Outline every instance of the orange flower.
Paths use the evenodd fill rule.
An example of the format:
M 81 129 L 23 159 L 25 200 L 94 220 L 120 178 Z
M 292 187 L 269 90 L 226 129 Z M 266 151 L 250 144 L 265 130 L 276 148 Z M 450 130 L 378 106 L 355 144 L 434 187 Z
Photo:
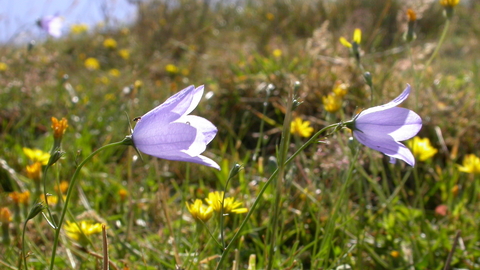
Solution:
M 416 21 L 416 15 L 415 11 L 411 10 L 413 9 L 408 9 L 407 12 L 408 21 Z
M 67 126 L 68 128 L 68 123 L 67 119 L 63 118 L 59 121 L 57 118 L 53 117 L 51 118 L 52 124 L 52 126 L 51 126 L 54 131 L 54 137 L 55 139 L 62 138 L 64 133 L 65 133 Z
M 1 208 L 0 209 L 0 222 L 3 224 L 7 224 L 12 220 L 11 213 L 8 208 L 4 207 L 3 207 Z

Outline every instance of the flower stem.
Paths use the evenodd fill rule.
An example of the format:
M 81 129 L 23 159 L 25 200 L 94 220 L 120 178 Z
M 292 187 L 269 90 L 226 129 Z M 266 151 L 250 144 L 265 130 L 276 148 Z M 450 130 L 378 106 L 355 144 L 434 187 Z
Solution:
M 64 206 L 61 213 L 60 218 L 56 226 L 54 239 L 51 258 L 50 265 L 50 270 L 54 269 L 56 250 L 58 245 L 60 232 L 68 207 L 75 184 L 82 167 L 99 152 L 112 147 L 122 145 L 131 145 L 131 138 L 126 138 L 119 142 L 109 144 L 101 147 L 93 152 L 79 164 L 74 173 L 72 177 L 68 188 L 67 193 L 65 200 Z
M 447 19 L 442 33 L 438 43 L 434 51 L 430 57 L 425 65 L 425 70 L 429 67 L 431 63 L 438 53 L 439 50 L 444 41 L 450 25 L 450 19 Z
M 267 189 L 270 184 L 277 176 L 279 172 L 279 168 L 277 168 L 268 179 L 265 184 L 260 191 L 247 214 L 229 243 L 224 250 L 216 267 L 217 270 L 220 269 L 222 264 L 225 260 L 229 252 L 233 246 L 235 241 L 239 236 L 253 212 L 256 207 L 259 203 L 264 193 Z M 294 159 L 297 156 L 310 145 L 317 141 L 317 138 L 323 133 L 331 128 L 335 128 L 333 132 L 335 132 L 345 125 L 342 123 L 337 123 L 325 127 L 316 133 L 304 144 L 291 156 L 285 161 L 285 166 L 291 163 Z
M 283 125 L 282 137 L 281 137 L 279 153 L 278 158 L 279 163 L 277 180 L 275 184 L 275 198 L 273 207 L 272 226 L 270 238 L 270 244 L 267 261 L 268 261 L 267 268 L 265 269 L 269 270 L 272 269 L 274 260 L 277 243 L 278 229 L 278 224 L 280 219 L 282 198 L 283 190 L 285 167 L 286 166 L 285 161 L 287 157 L 288 152 L 288 148 L 290 141 L 290 130 L 292 114 L 293 96 L 293 89 L 290 89 L 286 109 L 285 117 Z

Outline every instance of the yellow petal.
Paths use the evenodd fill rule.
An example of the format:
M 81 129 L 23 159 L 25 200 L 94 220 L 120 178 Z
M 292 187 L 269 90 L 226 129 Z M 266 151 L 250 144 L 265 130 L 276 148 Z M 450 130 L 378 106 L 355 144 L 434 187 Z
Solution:
M 343 37 L 342 36 L 339 40 L 342 44 L 344 46 L 350 48 L 352 47 L 352 44 L 349 42 Z
M 361 40 L 361 37 L 362 33 L 360 29 L 358 28 L 356 28 L 354 32 L 353 41 L 357 43 L 358 44 L 360 44 Z

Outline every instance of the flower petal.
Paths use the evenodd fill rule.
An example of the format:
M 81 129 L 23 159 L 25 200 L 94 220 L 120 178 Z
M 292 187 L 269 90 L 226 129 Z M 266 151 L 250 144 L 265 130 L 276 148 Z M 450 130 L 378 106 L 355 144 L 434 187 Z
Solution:
M 352 47 L 352 44 L 345 39 L 344 37 L 340 37 L 339 41 L 341 42 L 343 46 L 350 48 Z
M 198 130 L 199 133 L 203 134 L 204 138 L 204 139 L 203 143 L 207 144 L 211 142 L 214 138 L 215 137 L 218 130 L 217 129 L 210 121 L 202 117 L 197 116 L 193 115 L 187 115 L 182 117 L 176 121 L 174 122 L 179 122 L 186 123 L 194 127 Z
M 204 87 L 200 86 L 196 88 L 192 85 L 169 97 L 164 103 L 163 103 L 147 113 L 142 117 L 142 119 L 151 117 L 152 115 L 163 114 L 166 112 L 170 112 L 173 114 L 168 116 L 169 117 L 175 115 L 178 117 L 174 119 L 169 118 L 167 121 L 173 121 L 179 118 L 180 116 L 188 114 L 195 109 L 200 101 L 203 94 Z
M 365 114 L 367 114 L 379 111 L 383 111 L 387 109 L 392 108 L 397 106 L 407 99 L 411 91 L 411 87 L 408 83 L 407 86 L 405 90 L 396 98 L 388 103 L 383 105 L 373 107 L 365 110 L 361 112 L 359 117 Z
M 394 107 L 385 110 L 368 113 L 363 113 L 355 120 L 355 128 L 366 134 L 374 134 L 376 133 L 389 134 L 394 140 L 399 141 L 407 140 L 413 137 L 418 133 L 422 126 L 422 119 L 414 112 L 404 108 Z
M 355 138 L 361 143 L 366 146 L 370 148 L 381 152 L 390 157 L 399 159 L 403 160 L 408 164 L 413 167 L 415 164 L 415 160 L 413 155 L 408 148 L 401 143 L 395 141 L 391 136 L 382 134 L 378 134 L 375 136 L 371 134 L 367 135 L 359 131 L 354 131 L 353 133 Z
M 188 150 L 195 141 L 197 134 L 197 130 L 193 127 L 187 124 L 179 123 L 171 123 L 165 126 L 156 129 L 156 123 L 152 122 L 147 128 L 143 129 L 139 132 L 135 128 L 132 138 L 135 146 L 143 153 L 161 158 L 168 159 L 183 150 Z
M 354 31 L 353 41 L 357 43 L 358 44 L 360 44 L 361 40 L 361 36 L 362 34 L 361 29 L 357 28 Z

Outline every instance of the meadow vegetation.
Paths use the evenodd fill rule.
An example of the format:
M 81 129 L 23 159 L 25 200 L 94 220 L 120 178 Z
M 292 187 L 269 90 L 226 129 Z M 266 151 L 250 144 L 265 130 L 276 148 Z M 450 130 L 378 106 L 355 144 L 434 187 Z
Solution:
M 131 25 L 88 28 L 77 24 L 63 36 L 27 44 L 5 44 L 0 46 L 0 182 L 0 222 L 2 226 L 0 269 L 106 269 L 179 269 L 480 269 L 480 256 L 480 131 L 480 54 L 479 47 L 480 25 L 480 2 L 471 0 L 452 7 L 441 5 L 456 1 L 343 0 L 331 1 L 291 0 L 243 1 L 236 3 L 217 1 L 150 1 L 139 1 L 136 22 Z M 209 119 L 219 130 L 204 154 L 221 165 L 219 171 L 199 164 L 165 160 L 138 153 L 132 146 L 110 147 L 90 158 L 78 173 L 74 186 L 71 177 L 84 159 L 101 146 L 122 140 L 131 133 L 132 119 L 143 115 L 188 85 L 205 85 L 205 96 L 192 114 Z M 360 110 L 387 103 L 401 93 L 408 83 L 413 87 L 409 99 L 400 106 L 414 110 L 424 121 L 418 136 L 406 143 L 417 159 L 414 168 L 399 159 L 392 165 L 386 156 L 358 143 L 347 128 L 323 134 L 292 157 L 316 132 L 329 125 L 351 120 Z M 65 196 L 70 187 L 70 201 L 56 246 L 54 229 L 64 209 Z M 46 153 L 57 155 L 59 149 L 63 152 L 54 163 Z M 357 28 L 361 30 L 361 40 L 352 38 Z M 339 37 L 344 37 L 353 47 L 344 46 Z M 105 227 L 106 242 L 102 240 L 102 223 Z M 51 194 L 45 209 L 45 193 Z M 23 148 L 43 150 L 36 153 Z

